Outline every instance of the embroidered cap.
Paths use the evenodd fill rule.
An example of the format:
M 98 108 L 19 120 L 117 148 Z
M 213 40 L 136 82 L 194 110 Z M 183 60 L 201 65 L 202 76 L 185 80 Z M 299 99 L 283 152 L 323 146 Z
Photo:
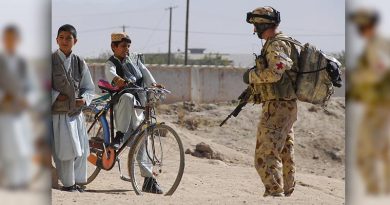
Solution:
M 111 36 L 111 42 L 118 42 L 125 41 L 129 43 L 131 43 L 131 40 L 127 34 L 123 32 L 115 32 L 117 33 L 112 33 Z

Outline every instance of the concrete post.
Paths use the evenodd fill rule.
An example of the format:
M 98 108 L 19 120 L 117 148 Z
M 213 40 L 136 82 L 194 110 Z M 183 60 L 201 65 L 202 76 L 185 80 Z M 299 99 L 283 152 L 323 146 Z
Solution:
M 200 79 L 200 67 L 197 67 L 193 66 L 189 69 L 191 69 L 191 101 L 199 103 L 201 102 L 201 92 L 200 88 L 201 84 Z

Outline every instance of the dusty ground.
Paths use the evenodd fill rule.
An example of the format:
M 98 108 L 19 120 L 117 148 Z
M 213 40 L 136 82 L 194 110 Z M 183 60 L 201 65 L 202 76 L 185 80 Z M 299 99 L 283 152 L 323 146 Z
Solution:
M 295 151 L 297 171 L 297 185 L 296 190 L 290 198 L 262 198 L 264 189 L 259 177 L 253 166 L 256 127 L 259 119 L 260 106 L 247 105 L 237 118 L 232 118 L 221 129 L 218 124 L 234 109 L 235 104 L 229 103 L 196 105 L 189 103 L 179 103 L 171 105 L 161 105 L 158 110 L 160 120 L 165 121 L 177 131 L 184 144 L 184 148 L 194 149 L 196 144 L 203 142 L 207 143 L 216 151 L 221 153 L 224 161 L 197 158 L 186 154 L 186 166 L 184 176 L 178 189 L 173 196 L 169 197 L 150 195 L 136 196 L 130 183 L 120 180 L 118 172 L 116 168 L 109 172 L 101 172 L 97 179 L 89 185 L 86 193 L 70 193 L 53 190 L 52 195 L 53 204 L 156 204 L 344 204 L 344 193 L 345 137 L 345 107 L 344 98 L 333 98 L 329 104 L 326 111 L 319 107 L 304 103 L 299 103 L 299 119 L 295 126 Z

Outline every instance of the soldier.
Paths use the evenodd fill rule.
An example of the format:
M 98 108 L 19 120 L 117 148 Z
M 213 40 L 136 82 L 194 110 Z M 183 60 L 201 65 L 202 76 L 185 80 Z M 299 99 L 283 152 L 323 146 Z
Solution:
M 359 133 L 357 141 L 357 166 L 362 176 L 368 194 L 378 194 L 382 192 L 390 193 L 390 134 L 387 128 L 390 121 L 390 111 L 388 93 L 388 83 L 390 63 L 390 42 L 378 36 L 377 31 L 377 25 L 379 21 L 379 15 L 376 11 L 368 9 L 358 9 L 350 15 L 350 19 L 357 27 L 359 35 L 365 40 L 365 47 L 361 55 L 358 60 L 357 68 L 352 71 L 350 78 L 351 85 L 348 90 L 348 98 L 359 101 L 365 106 L 365 112 L 361 122 L 363 126 L 359 126 Z M 383 174 L 379 174 L 378 161 L 383 162 Z M 384 190 L 380 189 L 384 186 Z
M 290 196 L 294 190 L 295 184 L 295 173 L 293 141 L 294 142 L 293 125 L 297 118 L 297 107 L 296 96 L 293 85 L 293 80 L 296 76 L 292 71 L 294 55 L 297 51 L 295 47 L 290 43 L 278 39 L 278 37 L 287 37 L 277 30 L 280 20 L 280 13 L 272 7 L 261 7 L 247 13 L 247 22 L 254 25 L 254 31 L 260 39 L 265 39 L 266 41 L 262 49 L 261 54 L 256 60 L 256 67 L 247 71 L 243 77 L 244 82 L 248 84 L 252 87 L 254 96 L 261 96 L 261 98 L 255 97 L 255 103 L 262 103 L 262 112 L 258 126 L 256 147 L 255 154 L 255 166 L 265 187 L 265 192 L 263 196 L 272 196 L 276 197 L 285 196 Z

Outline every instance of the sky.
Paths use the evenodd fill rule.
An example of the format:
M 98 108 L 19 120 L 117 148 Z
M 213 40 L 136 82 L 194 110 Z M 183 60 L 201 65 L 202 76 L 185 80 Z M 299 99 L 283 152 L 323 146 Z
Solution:
M 345 2 L 340 0 L 280 0 L 276 1 L 246 0 L 190 0 L 189 35 L 189 48 L 206 48 L 206 52 L 231 53 L 259 53 L 262 43 L 253 32 L 253 26 L 245 22 L 246 13 L 258 7 L 265 6 L 271 6 L 281 12 L 281 19 L 280 30 L 302 42 L 310 42 L 325 52 L 339 52 L 345 49 Z M 185 22 L 186 0 L 180 0 L 84 0 L 80 1 L 72 0 L 52 0 L 52 50 L 58 49 L 55 40 L 58 28 L 64 24 L 73 24 L 78 31 L 78 42 L 74 51 L 84 57 L 93 57 L 110 50 L 110 33 L 122 31 L 122 26 L 126 25 L 125 29 L 132 39 L 131 51 L 136 52 L 148 53 L 153 52 L 168 52 L 168 37 L 169 11 L 165 10 L 170 6 L 178 6 L 173 10 L 172 27 L 172 51 L 184 51 L 185 33 Z

